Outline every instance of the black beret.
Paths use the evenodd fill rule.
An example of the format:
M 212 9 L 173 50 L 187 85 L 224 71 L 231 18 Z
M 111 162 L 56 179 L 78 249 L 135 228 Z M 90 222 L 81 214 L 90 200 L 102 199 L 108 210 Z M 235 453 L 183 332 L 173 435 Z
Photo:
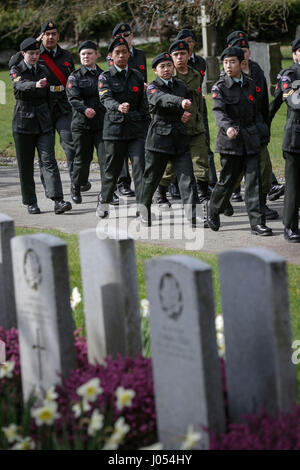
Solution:
M 221 55 L 221 58 L 222 62 L 225 58 L 229 57 L 233 57 L 233 56 L 238 58 L 240 62 L 243 60 L 244 60 L 244 51 L 239 47 L 233 46 L 235 47 L 229 47 L 224 50 Z
M 228 46 L 229 47 L 233 47 L 248 48 L 249 50 L 249 44 L 247 39 L 243 38 L 235 38 L 237 39 L 233 39 Z
M 82 49 L 92 49 L 97 50 L 97 45 L 93 42 L 89 40 L 88 40 L 86 41 L 85 41 L 79 45 L 78 50 L 79 54 Z
M 188 29 L 182 29 L 177 35 L 175 40 L 184 39 L 187 37 L 193 37 L 191 38 L 195 39 L 195 36 L 192 30 Z
M 170 54 L 171 53 L 175 51 L 183 50 L 187 50 L 185 51 L 189 52 L 189 46 L 187 42 L 183 40 L 176 40 L 176 41 L 172 43 L 169 49 Z
M 113 30 L 112 35 L 114 36 L 118 34 L 121 34 L 125 32 L 131 32 L 131 28 L 129 24 L 125 23 L 122 22 L 122 23 L 117 24 Z
M 291 46 L 292 48 L 292 52 L 295 52 L 299 47 L 300 49 L 300 37 L 296 38 L 293 42 L 292 40 Z
M 161 53 L 154 58 L 152 62 L 152 67 L 153 69 L 161 62 L 169 61 L 173 63 L 173 60 L 171 56 L 168 52 L 165 52 Z
M 239 39 L 243 38 L 247 40 L 248 40 L 248 37 L 246 33 L 242 31 L 234 31 L 228 35 L 226 40 L 227 44 L 228 45 L 232 45 L 231 42 L 234 39 Z
M 30 38 L 32 37 L 28 38 L 27 38 L 21 42 L 20 46 L 20 50 L 22 51 L 35 50 L 40 49 L 40 43 L 34 38 Z
M 125 38 L 121 37 L 118 37 L 113 40 L 109 47 L 108 52 L 112 52 L 115 48 L 121 45 L 125 45 L 129 52 L 129 46 Z
M 57 29 L 57 28 L 54 22 L 50 21 L 45 23 L 41 26 L 40 34 L 45 32 L 49 30 Z

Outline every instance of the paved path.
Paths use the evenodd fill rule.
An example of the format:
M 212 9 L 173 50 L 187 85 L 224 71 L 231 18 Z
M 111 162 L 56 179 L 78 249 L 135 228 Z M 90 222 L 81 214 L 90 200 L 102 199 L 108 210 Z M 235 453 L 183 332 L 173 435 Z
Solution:
M 221 216 L 221 227 L 219 232 L 214 232 L 209 229 L 202 230 L 200 229 L 194 230 L 179 223 L 175 220 L 168 224 L 169 216 L 166 212 L 161 220 L 155 220 L 152 229 L 143 228 L 135 234 L 139 240 L 174 248 L 199 250 L 210 253 L 217 253 L 225 250 L 242 247 L 257 246 L 268 248 L 278 253 L 286 258 L 288 262 L 300 264 L 300 245 L 286 242 L 283 237 L 283 227 L 281 219 L 268 222 L 274 233 L 274 237 L 259 237 L 251 234 L 245 208 L 244 203 L 234 203 L 235 214 L 232 218 Z M 43 189 L 36 171 L 36 176 L 38 200 L 42 215 L 29 215 L 25 206 L 21 205 L 20 188 L 17 168 L 10 166 L 0 166 L 0 211 L 12 217 L 15 221 L 16 226 L 49 229 L 57 229 L 64 232 L 77 233 L 84 229 L 96 227 L 99 221 L 95 216 L 95 210 L 97 202 L 97 196 L 100 189 L 99 175 L 95 172 L 91 172 L 90 179 L 93 188 L 88 192 L 83 194 L 83 202 L 80 206 L 73 204 L 73 210 L 62 215 L 55 215 L 53 211 L 53 202 L 45 198 Z M 121 208 L 112 209 L 111 217 L 102 222 L 105 226 L 125 228 L 129 226 L 129 231 L 133 234 L 138 230 L 136 226 L 134 199 L 123 198 Z M 67 171 L 60 171 L 64 187 L 65 199 L 70 201 L 70 185 Z M 281 217 L 283 206 L 283 197 L 277 201 L 269 204 L 273 208 L 277 209 Z M 178 217 L 181 213 L 180 207 L 177 202 L 172 212 Z M 130 217 L 125 217 L 128 212 Z

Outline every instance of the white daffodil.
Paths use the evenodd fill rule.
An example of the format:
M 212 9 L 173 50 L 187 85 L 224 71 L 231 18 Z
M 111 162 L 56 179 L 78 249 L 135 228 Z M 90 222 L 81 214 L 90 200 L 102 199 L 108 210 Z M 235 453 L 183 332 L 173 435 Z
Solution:
M 125 389 L 124 387 L 120 386 L 116 389 L 115 393 L 117 400 L 116 405 L 119 410 L 121 410 L 125 407 L 129 407 L 132 405 L 132 401 L 136 394 L 134 390 L 130 389 Z
M 149 317 L 150 313 L 150 305 L 148 299 L 143 299 L 140 301 L 140 305 L 141 313 L 142 317 L 147 318 Z
M 73 413 L 76 419 L 80 417 L 82 414 L 82 407 L 80 403 L 77 403 L 73 405 L 72 408 Z
M 77 287 L 74 287 L 72 291 L 70 302 L 71 302 L 71 307 L 73 311 L 80 303 L 82 299 L 81 295 Z
M 20 437 L 18 433 L 18 431 L 19 427 L 15 424 L 11 423 L 8 427 L 2 427 L 2 430 L 8 442 L 11 443 L 15 441 Z
M 189 450 L 193 449 L 202 437 L 201 433 L 195 431 L 192 425 L 189 425 L 188 428 L 187 433 L 181 447 L 182 450 Z
M 57 411 L 57 404 L 54 402 L 49 402 L 47 403 L 43 403 L 45 404 L 41 407 L 34 409 L 31 411 L 31 415 L 35 420 L 37 426 L 48 425 L 52 425 L 55 420 L 60 417 L 60 415 Z
M 95 378 L 90 380 L 85 384 L 81 385 L 77 390 L 77 395 L 82 396 L 84 400 L 88 401 L 93 402 L 96 400 L 97 396 L 103 392 L 103 390 L 100 385 L 100 380 L 99 378 Z
M 219 332 L 223 332 L 224 330 L 224 323 L 223 316 L 221 314 L 217 314 L 215 318 L 215 326 L 217 331 Z
M 98 409 L 95 409 L 92 414 L 88 428 L 88 435 L 93 436 L 97 433 L 96 432 L 103 428 L 104 416 L 101 414 L 100 413 Z
M 15 366 L 15 362 L 13 361 L 8 361 L 1 364 L 0 365 L 0 379 L 7 378 L 12 378 L 13 376 L 13 371 Z
M 106 442 L 104 446 L 103 445 L 103 450 L 116 450 L 119 446 L 120 444 L 123 440 L 126 434 L 130 431 L 130 427 L 125 421 L 124 417 L 119 417 L 114 426 L 114 430 L 112 434 Z
M 151 445 L 144 447 L 139 448 L 139 450 L 163 450 L 163 444 L 159 442 L 158 442 L 156 443 L 155 443 Z
M 54 401 L 58 398 L 58 394 L 55 392 L 55 388 L 53 385 L 46 393 L 45 398 L 45 402 L 49 403 L 50 402 L 56 402 Z
M 10 449 L 15 450 L 31 450 L 35 449 L 35 444 L 33 440 L 29 437 L 21 438 L 23 437 L 21 437 L 18 443 L 17 443 Z

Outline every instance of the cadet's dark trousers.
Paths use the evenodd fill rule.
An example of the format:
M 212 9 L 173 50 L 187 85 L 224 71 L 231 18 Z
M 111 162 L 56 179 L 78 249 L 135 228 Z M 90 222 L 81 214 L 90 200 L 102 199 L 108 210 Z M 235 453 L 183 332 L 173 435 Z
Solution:
M 265 218 L 263 210 L 263 204 L 260 175 L 260 155 L 246 155 L 242 156 L 221 154 L 221 164 L 222 168 L 219 180 L 216 184 L 210 199 L 210 206 L 212 214 L 217 214 L 222 213 L 227 206 L 236 183 L 242 172 L 245 176 L 245 202 L 251 226 L 265 223 Z
M 23 134 L 14 132 L 13 135 L 15 143 L 21 186 L 23 204 L 27 205 L 31 205 L 37 202 L 34 178 L 34 158 L 35 150 L 37 147 L 40 163 L 41 161 L 41 170 L 48 198 L 63 198 L 63 193 L 61 181 L 54 150 L 54 136 L 52 132 L 44 134 Z
M 73 167 L 73 172 L 72 183 L 75 188 L 80 189 L 88 180 L 90 168 L 90 165 L 93 159 L 94 148 L 96 148 L 100 170 L 100 174 L 104 173 L 101 167 L 105 156 L 105 148 L 102 136 L 102 129 L 92 130 L 72 131 L 72 135 L 75 148 L 75 157 Z
M 65 153 L 70 176 L 71 181 L 72 179 L 73 164 L 75 156 L 75 150 L 73 142 L 71 128 L 72 116 L 72 112 L 70 109 L 70 113 L 62 114 L 60 109 L 57 103 L 55 103 L 51 111 L 51 117 L 53 124 L 54 132 L 55 130 L 58 132 L 60 139 L 60 143 Z M 55 98 L 59 97 L 59 93 L 51 92 L 55 94 Z
M 206 99 L 203 99 L 203 121 L 205 129 L 206 137 L 207 137 L 208 151 L 209 174 L 209 184 L 213 186 L 215 185 L 217 181 L 217 177 L 216 170 L 214 162 L 214 154 L 211 149 L 210 146 L 210 136 L 208 120 L 208 114 L 207 110 Z
M 168 162 L 171 161 L 177 177 L 183 204 L 193 208 L 192 216 L 196 216 L 196 204 L 200 204 L 198 196 L 191 155 L 189 149 L 185 152 L 174 155 L 147 150 L 145 151 L 145 169 L 141 197 L 140 202 L 150 211 L 152 199 L 156 189 L 160 182 L 166 168 Z
M 103 160 L 103 166 L 101 167 L 102 173 L 102 179 L 101 198 L 103 203 L 110 203 L 112 200 L 118 178 L 121 172 L 125 157 L 129 156 L 132 166 L 132 172 L 134 183 L 136 196 L 136 200 L 139 201 L 141 190 L 142 181 L 145 162 L 144 151 L 145 140 L 142 138 L 131 140 L 122 140 L 114 141 L 106 140 L 104 141 L 105 147 L 105 156 Z
M 120 187 L 126 186 L 129 187 L 131 186 L 131 179 L 128 162 L 128 157 L 124 158 L 124 162 L 120 175 L 118 179 L 117 186 Z M 144 138 L 146 139 L 147 134 L 148 130 L 151 120 L 150 115 L 147 115 L 145 123 L 145 129 Z
M 285 188 L 284 201 L 283 222 L 285 227 L 294 230 L 298 230 L 298 220 L 299 222 L 298 208 L 300 204 L 300 153 L 294 153 L 284 152 L 285 162 Z

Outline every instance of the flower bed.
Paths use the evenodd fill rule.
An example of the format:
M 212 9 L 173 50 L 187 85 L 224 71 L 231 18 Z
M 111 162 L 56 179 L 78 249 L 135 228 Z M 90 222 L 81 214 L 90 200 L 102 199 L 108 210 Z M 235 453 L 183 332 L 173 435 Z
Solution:
M 43 402 L 33 408 L 33 398 L 23 406 L 22 402 L 18 332 L 13 328 L 6 331 L 0 326 L 0 339 L 6 343 L 6 363 L 0 367 L 0 449 L 137 449 L 152 445 L 157 441 L 153 383 L 151 359 L 140 356 L 133 358 L 119 356 L 117 359 L 107 358 L 106 365 L 92 365 L 88 363 L 86 339 L 80 335 L 80 330 L 74 331 L 74 337 L 78 368 L 70 372 L 70 376 L 59 385 L 50 389 L 45 396 Z M 211 435 L 211 449 L 241 450 L 246 449 L 300 449 L 300 407 L 297 404 L 289 415 L 282 414 L 279 419 L 273 418 L 263 410 L 259 415 L 246 415 L 244 423 L 238 424 L 229 423 L 227 414 L 227 433 L 220 436 Z M 182 449 L 192 449 L 199 440 L 200 436 L 190 425 L 185 439 L 182 444 Z M 227 412 L 227 399 L 224 359 L 220 359 L 226 412 Z M 161 448 L 161 445 L 154 445 L 153 449 Z

